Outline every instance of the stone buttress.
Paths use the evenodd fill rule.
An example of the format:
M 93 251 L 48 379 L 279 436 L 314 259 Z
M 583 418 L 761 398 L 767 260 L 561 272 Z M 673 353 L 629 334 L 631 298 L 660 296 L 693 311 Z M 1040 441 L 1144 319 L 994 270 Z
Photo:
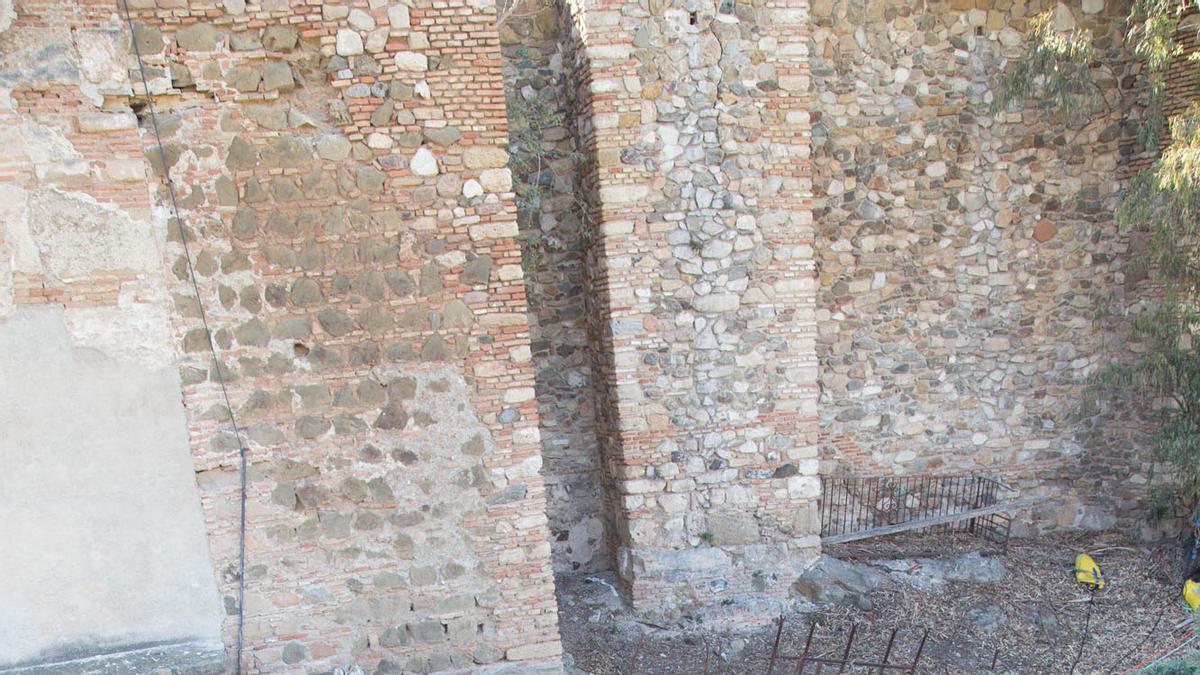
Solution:
M 577 135 L 592 164 L 585 178 L 591 201 L 590 261 L 601 406 L 600 436 L 617 540 L 617 568 L 638 611 L 665 614 L 734 600 L 763 609 L 785 599 L 792 580 L 817 553 L 816 379 L 807 49 L 807 2 L 643 2 L 587 2 L 570 6 Z

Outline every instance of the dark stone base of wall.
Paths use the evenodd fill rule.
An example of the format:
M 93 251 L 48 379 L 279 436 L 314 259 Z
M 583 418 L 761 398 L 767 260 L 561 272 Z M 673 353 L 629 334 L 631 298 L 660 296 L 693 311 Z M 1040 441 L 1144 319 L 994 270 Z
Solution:
M 650 619 L 669 621 L 685 614 L 700 618 L 710 625 L 746 625 L 768 620 L 789 609 L 793 601 L 792 584 L 816 561 L 820 551 L 818 537 L 798 537 L 793 545 L 781 544 L 728 545 L 681 549 L 621 547 L 618 553 L 618 573 L 626 587 L 635 612 Z
M 215 675 L 227 671 L 226 654 L 222 644 L 208 641 L 188 641 L 168 644 L 146 645 L 128 645 L 90 654 L 86 647 L 71 648 L 37 661 L 10 666 L 0 666 L 0 675 L 85 675 L 127 673 L 146 673 L 180 675 Z

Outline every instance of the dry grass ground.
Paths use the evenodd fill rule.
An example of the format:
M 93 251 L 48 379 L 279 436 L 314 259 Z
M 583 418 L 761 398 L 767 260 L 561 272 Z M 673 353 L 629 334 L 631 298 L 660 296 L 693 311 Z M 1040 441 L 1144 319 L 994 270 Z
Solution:
M 1000 557 L 1009 573 L 997 583 L 948 582 L 924 590 L 894 582 L 870 594 L 870 610 L 854 606 L 825 607 L 787 616 L 780 652 L 790 656 L 800 652 L 811 620 L 816 622 L 813 653 L 840 654 L 851 626 L 858 626 L 852 658 L 878 660 L 893 628 L 898 630 L 890 663 L 909 663 L 923 632 L 929 630 L 918 673 L 987 673 L 994 657 L 998 674 L 1121 673 L 1179 640 L 1191 630 L 1171 571 L 1179 549 L 1168 545 L 1143 545 L 1111 533 L 1066 535 L 1012 541 L 1005 553 L 966 535 L 907 535 L 828 551 L 840 558 L 859 562 L 957 556 L 976 549 Z M 765 673 L 775 628 L 769 624 L 739 632 L 707 630 L 683 619 L 665 630 L 637 622 L 605 584 L 582 577 L 560 578 L 560 615 L 565 647 L 579 670 L 597 674 L 703 674 L 706 659 L 710 673 Z M 1093 552 L 1109 580 L 1108 588 L 1093 594 L 1072 580 L 1073 557 L 1080 551 Z M 795 673 L 795 662 L 774 672 Z M 1189 643 L 1185 650 L 1200 645 L 1199 640 Z

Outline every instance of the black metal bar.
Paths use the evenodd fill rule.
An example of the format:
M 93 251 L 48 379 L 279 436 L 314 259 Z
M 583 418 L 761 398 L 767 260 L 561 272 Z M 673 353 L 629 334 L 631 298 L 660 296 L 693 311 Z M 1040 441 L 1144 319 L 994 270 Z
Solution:
M 913 497 L 917 503 L 917 507 L 918 518 L 925 518 L 931 514 L 931 508 L 936 508 L 936 505 L 931 504 L 927 498 L 928 489 L 931 478 L 927 476 L 922 476 L 918 481 L 918 486 L 914 493 Z
M 840 527 L 844 532 L 848 526 L 847 515 L 850 511 L 850 505 L 851 493 L 850 486 L 851 480 L 847 479 L 846 484 L 846 488 L 843 493 L 844 498 L 841 506 L 840 515 Z
M 819 503 L 819 507 L 821 527 L 820 530 L 822 535 L 826 535 L 830 534 L 826 516 L 832 481 L 826 476 L 821 476 L 822 488 Z
M 861 482 L 859 492 L 859 498 L 858 507 L 854 522 L 856 527 L 868 527 L 867 523 L 869 523 L 875 512 L 875 507 L 872 495 L 876 490 L 878 481 L 874 479 L 868 479 Z
M 916 486 L 912 494 L 912 498 L 916 505 L 917 519 L 923 519 L 927 517 L 932 513 L 931 509 L 936 507 L 936 505 L 931 504 L 927 498 L 929 486 L 931 478 L 927 476 L 920 476 L 917 480 Z
M 838 673 L 844 673 L 847 661 L 848 661 L 857 628 L 857 624 L 852 624 L 845 650 L 844 651 L 841 664 Z
M 933 492 L 936 485 L 936 479 L 932 477 L 926 477 L 923 482 L 920 499 L 922 500 L 922 517 L 930 517 L 936 515 L 942 507 L 941 502 L 934 497 Z
M 823 532 L 831 530 L 832 521 L 829 516 L 829 512 L 833 491 L 836 484 L 836 479 L 827 479 L 829 486 L 829 490 L 823 490 L 822 501 Z
M 863 506 L 866 511 L 865 516 L 868 519 L 877 519 L 879 516 L 879 510 L 877 504 L 879 500 L 878 495 L 881 489 L 882 478 L 872 478 L 864 481 L 864 492 L 867 496 Z
M 928 499 L 930 484 L 933 479 L 927 476 L 921 480 L 921 488 L 917 497 L 920 502 L 920 512 L 923 518 L 929 516 L 939 506 Z
M 837 496 L 843 488 L 841 479 L 834 478 L 830 499 L 826 505 L 826 515 L 828 519 L 830 527 L 833 532 L 837 532 L 836 522 L 833 514 Z
M 989 673 L 995 673 L 998 660 L 999 652 L 999 648 L 996 648 L 989 668 Z
M 777 620 L 778 626 L 771 653 L 767 675 L 772 675 L 773 669 L 778 653 L 781 636 L 785 619 L 782 615 Z
M 879 667 L 879 674 L 884 675 L 885 670 L 892 650 L 897 630 L 893 628 L 881 663 Z
M 907 476 L 905 482 L 902 498 L 903 517 L 907 520 L 915 520 L 920 518 L 921 508 L 921 504 L 918 495 L 922 477 L 918 476 Z
M 967 473 L 951 475 L 911 474 L 905 475 L 850 476 L 840 475 L 822 477 L 820 504 L 821 535 L 834 541 L 854 540 L 872 536 L 873 529 L 884 535 L 894 532 L 896 527 L 923 532 L 969 532 L 1004 544 L 1012 523 L 992 507 L 1002 503 L 1001 492 L 1016 492 L 998 480 L 987 476 Z
M 828 502 L 826 504 L 826 515 L 829 525 L 829 529 L 831 533 L 839 533 L 833 513 L 836 496 L 839 492 L 841 488 L 841 479 L 833 478 Z
M 976 476 L 974 482 L 974 495 L 972 505 L 972 509 L 979 509 L 982 498 L 983 485 Z M 968 530 L 972 533 L 976 533 L 976 518 L 969 519 Z
M 818 509 L 819 531 L 821 535 L 827 534 L 827 528 L 825 527 L 824 508 L 828 493 L 828 481 L 826 476 L 820 476 L 821 489 L 818 498 Z
M 881 478 L 879 484 L 880 500 L 885 506 L 882 510 L 881 516 L 885 519 L 885 524 L 889 524 L 893 522 L 895 513 L 895 486 L 893 481 L 889 478 Z
M 909 670 L 910 675 L 915 675 L 917 671 L 917 667 L 923 652 L 924 647 L 928 636 L 928 629 L 926 629 L 923 634 L 917 650 L 914 656 L 911 667 Z
M 963 497 L 965 490 L 964 480 L 959 479 L 955 481 L 957 485 L 957 492 L 955 500 L 953 505 L 950 506 L 953 508 L 957 508 L 957 506 L 963 502 Z
M 815 628 L 815 622 L 810 622 L 810 629 L 806 640 L 803 652 L 799 660 L 795 674 L 796 675 L 802 675 L 802 672 L 806 664 Z
M 880 509 L 878 509 L 878 503 L 880 503 L 880 482 L 877 480 L 872 480 L 871 485 L 871 502 L 871 527 L 876 527 L 880 526 Z
M 901 477 L 895 482 L 894 500 L 895 518 L 900 522 L 904 522 L 906 505 L 904 497 L 907 491 L 907 487 L 908 477 Z
M 834 490 L 831 494 L 831 498 L 827 510 L 827 516 L 832 530 L 836 532 L 839 531 L 834 513 L 836 507 L 837 501 L 844 490 L 844 482 L 841 478 L 834 481 Z
M 838 509 L 838 502 L 829 499 L 829 524 L 833 529 L 834 532 L 841 532 L 841 525 L 836 514 L 836 509 Z M 846 488 L 846 484 L 845 479 L 838 478 L 838 498 L 841 498 L 842 493 Z
M 850 497 L 853 486 L 853 479 L 847 478 L 842 481 L 842 488 L 838 503 L 833 507 L 837 509 L 833 517 L 838 519 L 838 529 L 842 532 L 846 532 L 846 508 L 850 502 Z
M 919 497 L 921 484 L 924 479 L 924 476 L 913 476 L 908 478 L 908 484 L 905 491 L 904 499 L 904 503 L 906 511 L 906 517 L 913 520 L 917 520 L 921 518 L 923 505 Z
M 948 481 L 944 481 L 940 487 L 939 504 L 946 504 L 950 497 L 950 489 L 951 483 Z M 943 527 L 943 532 L 949 531 L 948 525 L 947 527 Z
M 838 482 L 836 478 L 835 478 L 830 481 L 831 484 L 828 496 L 826 496 L 823 509 L 825 518 L 829 528 L 832 529 L 833 523 L 831 512 L 834 492 L 836 490 Z

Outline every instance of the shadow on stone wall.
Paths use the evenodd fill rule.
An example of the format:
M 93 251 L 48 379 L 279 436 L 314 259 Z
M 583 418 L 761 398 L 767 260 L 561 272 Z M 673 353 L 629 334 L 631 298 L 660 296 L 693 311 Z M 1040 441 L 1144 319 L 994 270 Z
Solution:
M 560 6 L 554 1 L 532 0 L 499 10 L 512 169 L 519 207 L 518 220 L 530 322 L 554 567 L 556 572 L 591 572 L 611 568 L 597 433 L 597 398 L 593 372 L 594 351 L 588 319 L 590 313 L 587 253 L 586 202 L 579 183 L 585 161 L 573 134 L 574 116 L 564 62 Z

